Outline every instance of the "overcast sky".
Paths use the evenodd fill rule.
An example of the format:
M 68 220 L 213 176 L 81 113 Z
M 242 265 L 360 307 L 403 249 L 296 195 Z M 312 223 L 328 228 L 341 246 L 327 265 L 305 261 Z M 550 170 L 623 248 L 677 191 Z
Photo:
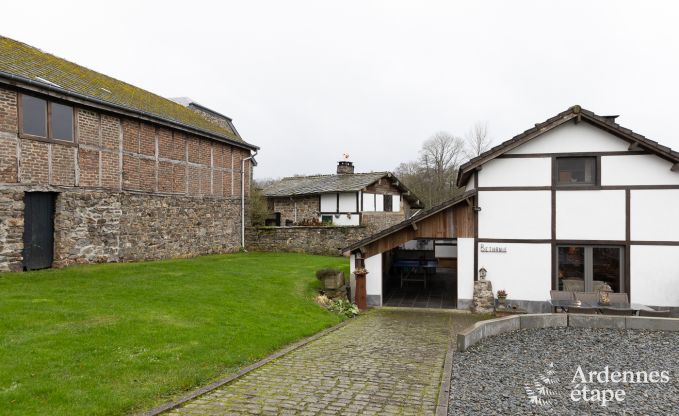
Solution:
M 486 121 L 496 145 L 577 103 L 601 115 L 620 114 L 619 124 L 679 150 L 679 132 L 676 127 L 679 93 L 679 7 L 672 2 L 632 1 L 411 1 L 242 1 L 238 2 L 170 1 L 119 1 L 105 3 L 65 1 L 6 2 L 1 34 L 18 40 L 166 97 L 186 96 L 233 119 L 243 138 L 261 147 L 256 178 L 333 172 L 344 151 L 350 154 L 359 171 L 393 170 L 400 162 L 415 159 L 422 142 L 438 130 L 463 135 L 478 120 Z

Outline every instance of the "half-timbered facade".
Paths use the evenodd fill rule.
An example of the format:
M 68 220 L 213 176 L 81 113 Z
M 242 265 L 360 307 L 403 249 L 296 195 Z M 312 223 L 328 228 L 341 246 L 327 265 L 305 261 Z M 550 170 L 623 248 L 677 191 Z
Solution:
M 462 196 L 445 204 L 440 212 L 431 212 L 346 248 L 353 255 L 352 268 L 359 256 L 370 273 L 367 280 L 368 295 L 373 297 L 373 304 L 380 304 L 383 296 L 384 270 L 390 267 L 389 257 L 396 246 L 402 249 L 409 240 L 449 240 L 456 246 L 454 274 L 457 306 L 463 308 L 471 303 L 474 282 L 483 267 L 496 290 L 505 288 L 511 302 L 532 310 L 546 310 L 550 290 L 594 291 L 606 284 L 615 291 L 628 293 L 632 302 L 655 306 L 679 307 L 679 214 L 679 153 L 618 125 L 614 116 L 604 117 L 575 106 L 507 141 L 461 166 L 457 184 L 465 191 Z

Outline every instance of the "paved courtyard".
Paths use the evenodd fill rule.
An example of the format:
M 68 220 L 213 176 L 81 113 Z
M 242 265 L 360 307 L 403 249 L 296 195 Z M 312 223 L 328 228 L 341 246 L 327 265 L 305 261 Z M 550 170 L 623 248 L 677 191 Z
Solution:
M 251 372 L 229 384 L 198 398 L 179 408 L 169 411 L 174 415 L 222 415 L 226 414 L 299 415 L 431 415 L 435 413 L 443 366 L 450 335 L 474 323 L 474 316 L 454 312 L 408 309 L 378 309 L 356 318 L 343 327 Z

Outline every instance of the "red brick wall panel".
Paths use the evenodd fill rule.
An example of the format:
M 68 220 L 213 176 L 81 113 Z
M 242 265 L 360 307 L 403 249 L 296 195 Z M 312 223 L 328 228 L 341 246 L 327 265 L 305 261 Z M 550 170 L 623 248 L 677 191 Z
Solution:
M 219 196 L 219 197 L 223 196 L 223 172 L 219 170 L 214 170 L 213 173 L 212 179 L 213 183 L 212 190 L 212 194 L 215 196 Z
M 49 159 L 48 144 L 30 140 L 21 140 L 21 182 L 25 183 L 40 184 L 47 185 L 49 181 Z
M 189 166 L 188 169 L 188 191 L 187 189 L 189 195 L 200 195 L 200 168 L 193 166 Z
M 151 156 L 155 156 L 156 146 L 156 130 L 155 126 L 148 123 L 141 123 L 140 134 L 140 148 L 139 152 L 144 155 Z
M 156 163 L 154 160 L 142 159 L 140 161 L 140 189 L 148 192 L 152 192 L 156 191 Z
M 211 166 L 211 142 L 204 139 L 200 139 L 200 150 L 199 163 L 207 166 Z
M 196 163 L 200 163 L 200 139 L 195 136 L 187 136 L 188 152 L 188 158 L 189 162 Z
M 231 197 L 232 195 L 232 178 L 233 176 L 231 172 L 225 171 L 223 175 L 223 196 L 226 197 Z
M 56 144 L 52 144 L 51 179 L 51 185 L 75 186 L 75 148 L 73 147 Z
M 120 185 L 120 175 L 119 154 L 117 153 L 101 152 L 101 186 L 106 188 L 119 189 Z
M 100 122 L 101 124 L 101 144 L 104 148 L 118 151 L 120 146 L 120 133 L 121 125 L 119 119 L 102 113 Z
M 200 195 L 211 195 L 211 170 L 208 168 L 200 168 Z
M 80 149 L 78 159 L 80 176 L 79 185 L 85 187 L 95 187 L 99 186 L 99 152 L 90 150 Z
M 78 143 L 96 146 L 100 146 L 100 121 L 98 113 L 92 111 L 81 109 L 77 109 L 77 125 Z
M 140 178 L 139 174 L 140 166 L 139 159 L 128 155 L 123 155 L 123 188 L 125 189 L 136 190 L 140 189 Z
M 17 168 L 17 144 L 16 140 L 8 139 L 0 139 L 0 182 L 5 183 L 16 183 L 18 175 Z
M 158 192 L 173 192 L 173 167 L 175 165 L 169 162 L 164 162 L 160 161 L 158 167 Z
M 14 134 L 18 133 L 17 97 L 17 92 L 1 88 L 0 89 L 0 131 L 5 132 L 14 133 Z
M 175 160 L 179 160 L 186 161 L 186 135 L 182 132 L 175 131 L 173 134 L 173 143 L 172 150 L 173 150 L 171 158 Z
M 179 193 L 186 194 L 187 190 L 186 179 L 186 172 L 187 168 L 185 164 L 175 164 L 173 167 L 173 191 Z
M 128 152 L 139 153 L 139 143 L 140 127 L 138 122 L 127 119 L 124 118 L 122 128 L 123 126 L 123 149 Z
M 157 131 L 158 144 L 159 156 L 161 158 L 170 159 L 174 159 L 173 138 L 171 130 L 163 127 L 159 127 Z

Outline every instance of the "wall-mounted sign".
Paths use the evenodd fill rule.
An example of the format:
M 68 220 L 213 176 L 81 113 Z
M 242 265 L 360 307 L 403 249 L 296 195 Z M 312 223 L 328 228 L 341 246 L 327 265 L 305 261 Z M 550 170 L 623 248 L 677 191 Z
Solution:
M 483 244 L 480 244 L 480 251 L 482 252 L 495 253 L 507 253 L 507 247 L 505 246 L 499 246 Z

